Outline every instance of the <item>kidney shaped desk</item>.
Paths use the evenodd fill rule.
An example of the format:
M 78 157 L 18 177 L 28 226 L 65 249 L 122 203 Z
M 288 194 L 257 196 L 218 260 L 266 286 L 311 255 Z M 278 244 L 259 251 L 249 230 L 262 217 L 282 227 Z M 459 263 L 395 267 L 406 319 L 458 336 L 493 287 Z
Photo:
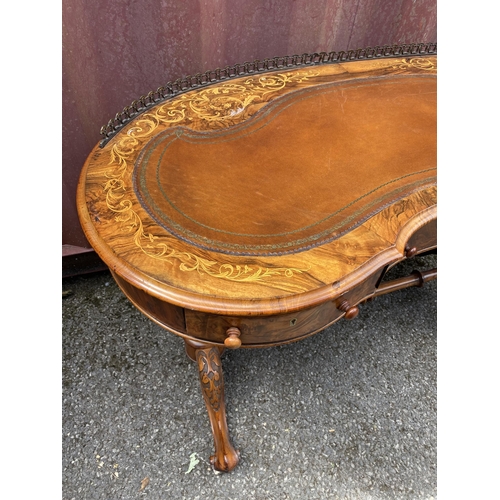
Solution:
M 224 349 L 272 346 L 298 340 L 322 330 L 339 319 L 356 317 L 359 303 L 375 296 L 436 278 L 436 269 L 385 282 L 382 277 L 391 266 L 413 255 L 436 249 L 436 55 L 427 54 L 362 57 L 359 53 L 350 58 L 323 53 L 249 63 L 180 80 L 136 101 L 100 131 L 104 137 L 91 153 L 82 170 L 77 196 L 79 215 L 86 237 L 106 264 L 123 292 L 139 310 L 163 327 L 184 339 L 188 356 L 196 361 L 216 447 L 211 462 L 217 470 L 229 471 L 237 465 L 240 454 L 232 447 L 226 423 L 223 376 L 220 356 Z

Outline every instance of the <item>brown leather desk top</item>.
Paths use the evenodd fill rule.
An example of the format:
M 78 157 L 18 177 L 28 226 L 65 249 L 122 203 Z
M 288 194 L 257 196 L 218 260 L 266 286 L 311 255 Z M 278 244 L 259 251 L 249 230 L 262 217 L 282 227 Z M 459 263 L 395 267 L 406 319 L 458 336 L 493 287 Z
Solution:
M 78 193 L 78 209 L 87 238 L 110 268 L 129 282 L 156 297 L 184 307 L 218 313 L 265 314 L 290 311 L 320 303 L 357 284 L 374 269 L 401 260 L 406 242 L 413 232 L 436 217 L 436 57 L 392 58 L 319 65 L 268 72 L 222 81 L 184 93 L 153 106 L 127 124 L 101 148 L 96 146 L 83 168 Z

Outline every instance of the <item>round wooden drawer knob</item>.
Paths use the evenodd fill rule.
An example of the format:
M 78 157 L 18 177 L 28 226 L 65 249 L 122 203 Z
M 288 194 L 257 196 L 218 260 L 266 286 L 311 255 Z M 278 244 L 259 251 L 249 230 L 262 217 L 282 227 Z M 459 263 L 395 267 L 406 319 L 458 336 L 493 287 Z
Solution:
M 226 335 L 227 335 L 224 341 L 225 347 L 231 349 L 236 349 L 240 347 L 242 343 L 239 337 L 240 337 L 241 333 L 239 329 L 235 327 L 231 327 L 227 330 Z
M 408 244 L 405 248 L 405 255 L 407 258 L 411 258 L 412 257 L 417 253 L 418 249 L 415 247 L 410 247 Z
M 338 307 L 338 309 L 344 312 L 345 312 L 345 314 L 344 318 L 348 320 L 355 318 L 357 316 L 359 312 L 359 308 L 356 306 L 351 306 L 349 302 L 347 301 L 343 301 Z

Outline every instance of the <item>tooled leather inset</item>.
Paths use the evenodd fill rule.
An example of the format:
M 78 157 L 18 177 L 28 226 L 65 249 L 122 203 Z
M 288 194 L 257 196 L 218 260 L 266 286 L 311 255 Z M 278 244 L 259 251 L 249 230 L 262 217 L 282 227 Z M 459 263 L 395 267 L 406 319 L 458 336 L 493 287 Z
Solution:
M 435 78 L 395 76 L 378 81 L 333 84 L 300 90 L 275 100 L 246 121 L 219 131 L 201 132 L 181 128 L 169 129 L 158 135 L 143 148 L 134 172 L 134 190 L 139 201 L 157 223 L 178 238 L 203 249 L 237 255 L 280 255 L 302 251 L 336 239 L 395 201 L 417 190 L 435 184 L 436 172 L 435 150 L 429 150 L 436 124 L 432 106 L 435 101 Z M 423 110 L 414 109 L 407 120 L 401 117 L 400 108 L 416 104 L 407 94 L 430 94 L 417 99 L 424 100 Z M 363 115 L 369 113 L 370 106 L 375 107 L 373 124 Z M 198 199 L 203 206 L 203 210 L 197 210 Z M 329 109 L 321 118 L 322 108 Z

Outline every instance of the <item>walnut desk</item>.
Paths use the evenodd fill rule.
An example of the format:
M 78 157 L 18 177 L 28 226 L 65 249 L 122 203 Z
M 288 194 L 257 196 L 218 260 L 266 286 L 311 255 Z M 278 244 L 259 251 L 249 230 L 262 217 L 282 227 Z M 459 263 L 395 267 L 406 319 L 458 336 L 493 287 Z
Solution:
M 324 53 L 258 61 L 180 80 L 134 102 L 100 131 L 104 138 L 91 152 L 82 170 L 77 196 L 79 216 L 87 238 L 108 267 L 123 292 L 139 310 L 167 330 L 183 338 L 188 356 L 196 361 L 216 447 L 211 462 L 217 470 L 228 471 L 235 467 L 240 456 L 231 444 L 226 423 L 223 375 L 220 356 L 224 349 L 263 347 L 293 342 L 322 330 L 341 318 L 354 318 L 362 301 L 408 286 L 420 285 L 438 275 L 434 269 L 389 282 L 382 280 L 388 269 L 408 257 L 437 248 L 436 139 L 436 52 L 404 54 L 404 50 L 386 55 Z

